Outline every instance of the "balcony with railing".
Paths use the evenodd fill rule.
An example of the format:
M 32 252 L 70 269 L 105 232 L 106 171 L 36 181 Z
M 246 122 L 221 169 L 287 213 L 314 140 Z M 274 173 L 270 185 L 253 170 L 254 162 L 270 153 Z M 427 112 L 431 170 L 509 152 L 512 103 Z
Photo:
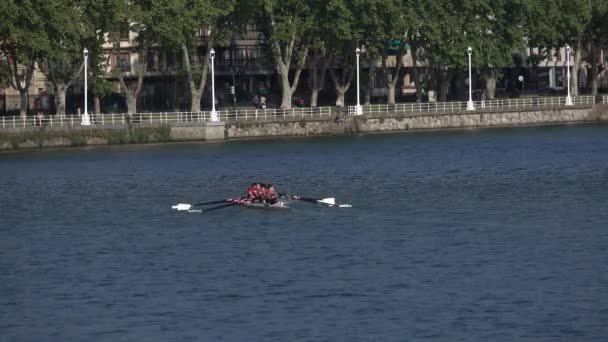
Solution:
M 216 49 L 216 56 L 215 63 L 216 71 L 220 73 L 224 72 L 229 73 L 253 73 L 263 71 L 272 71 L 273 69 L 272 61 L 268 53 L 265 45 L 246 46 L 231 46 L 227 48 L 220 48 Z

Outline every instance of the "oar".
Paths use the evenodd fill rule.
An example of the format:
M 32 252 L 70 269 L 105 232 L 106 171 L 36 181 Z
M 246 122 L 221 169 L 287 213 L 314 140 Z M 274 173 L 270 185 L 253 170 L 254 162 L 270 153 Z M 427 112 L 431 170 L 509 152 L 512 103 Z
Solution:
M 204 209 L 203 209 L 199 212 L 205 212 L 220 209 L 236 205 L 239 205 L 243 203 L 237 202 L 232 202 L 230 203 L 229 203 L 213 207 Z
M 184 203 L 180 203 L 172 206 L 172 209 L 175 209 L 179 211 L 187 211 L 191 209 L 192 207 L 208 205 L 214 204 L 225 203 L 231 200 L 227 199 L 222 199 L 224 200 L 220 200 L 205 202 L 193 204 Z
M 291 198 L 302 201 L 311 203 L 325 205 L 331 207 L 349 208 L 352 207 L 350 204 L 336 204 L 335 199 L 336 198 L 325 198 L 321 199 L 305 197 L 295 196 L 290 196 L 290 199 Z

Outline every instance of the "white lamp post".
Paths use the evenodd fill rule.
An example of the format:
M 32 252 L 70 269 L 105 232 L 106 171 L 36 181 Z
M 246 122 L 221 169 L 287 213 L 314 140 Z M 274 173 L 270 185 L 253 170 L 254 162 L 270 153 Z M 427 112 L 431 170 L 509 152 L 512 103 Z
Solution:
M 215 51 L 213 48 L 210 50 L 211 64 L 212 84 L 212 110 L 210 114 L 212 123 L 213 122 L 215 122 L 219 121 L 215 106 L 215 97 L 214 66 Z
M 567 70 L 567 95 L 565 105 L 568 106 L 572 106 L 573 102 L 570 93 L 570 51 L 571 51 L 570 47 L 567 43 L 565 47 L 566 48 L 566 52 Z
M 468 55 L 469 71 L 469 76 L 468 80 L 469 86 L 469 99 L 467 103 L 467 107 L 466 110 L 470 111 L 475 110 L 474 104 L 472 100 L 472 83 L 471 62 L 471 56 L 473 49 L 469 46 L 467 50 Z
M 88 109 L 88 99 L 87 80 L 87 76 L 88 54 L 88 50 L 86 47 L 83 49 L 84 63 L 84 112 L 81 118 L 81 125 L 86 126 L 91 125 L 90 116 L 89 118 Z
M 362 115 L 362 108 L 360 104 L 360 86 L 359 67 L 359 58 L 361 50 L 358 46 L 356 49 L 357 77 L 357 98 L 356 115 Z

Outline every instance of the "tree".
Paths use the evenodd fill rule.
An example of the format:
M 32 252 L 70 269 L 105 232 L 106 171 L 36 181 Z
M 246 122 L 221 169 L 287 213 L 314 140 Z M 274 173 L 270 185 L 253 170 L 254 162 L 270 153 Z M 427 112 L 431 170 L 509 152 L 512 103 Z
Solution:
M 89 86 L 88 87 L 93 96 L 95 113 L 101 113 L 101 98 L 102 98 L 112 93 L 112 84 L 109 78 L 112 75 L 108 72 L 113 55 L 116 55 L 116 49 L 112 49 L 109 54 L 104 51 L 103 47 L 106 42 L 119 42 L 120 38 L 119 25 L 128 21 L 126 3 L 122 0 L 90 0 L 85 8 L 85 16 L 89 26 L 90 30 L 84 43 L 89 52 L 88 65 Z
M 368 66 L 367 84 L 362 87 L 364 94 L 364 103 L 369 105 L 371 98 L 371 93 L 373 89 L 377 63 L 385 48 L 386 50 L 385 23 L 386 19 L 383 15 L 383 12 L 379 12 L 377 8 L 381 8 L 383 1 L 373 0 L 375 1 L 363 0 L 351 0 L 350 4 L 353 8 L 353 12 L 357 14 L 357 24 L 355 28 L 358 32 L 357 34 L 359 38 L 358 45 L 363 48 L 360 58 L 367 62 Z
M 0 2 L 4 22 L 0 26 L 0 49 L 9 68 L 8 79 L 10 85 L 19 92 L 21 99 L 20 114 L 23 118 L 27 115 L 28 103 L 28 93 L 37 60 L 46 55 L 52 48 L 45 29 L 45 19 L 38 9 L 45 5 L 45 1 L 24 1 L 17 4 L 15 0 L 5 0 Z
M 403 57 L 406 52 L 406 39 L 407 31 L 406 26 L 411 14 L 410 10 L 402 0 L 349 0 L 347 8 L 352 8 L 352 19 L 354 23 L 351 32 L 351 41 L 364 48 L 362 56 L 367 59 L 370 74 L 366 97 L 368 103 L 374 77 L 376 63 L 381 59 L 382 70 L 388 94 L 388 103 L 395 103 L 395 90 L 403 63 Z M 389 51 L 389 44 L 396 42 L 397 46 L 393 52 Z M 352 57 L 355 46 L 352 45 L 345 50 L 349 50 Z M 394 65 L 389 65 L 394 60 Z
M 420 74 L 418 64 L 418 60 L 424 60 L 425 48 L 428 41 L 426 34 L 427 26 L 430 21 L 426 18 L 432 18 L 434 15 L 433 11 L 432 1 L 406 1 L 406 6 L 411 9 L 409 20 L 405 23 L 408 33 L 407 40 L 410 45 L 410 49 L 412 60 L 413 77 L 416 89 L 416 102 L 422 102 L 422 85 L 420 79 Z
M 571 88 L 571 94 L 574 96 L 578 96 L 578 91 L 579 87 L 578 80 L 578 73 L 580 65 L 582 59 L 584 35 L 592 16 L 592 0 L 581 0 L 573 2 L 561 0 L 557 2 L 560 6 L 560 11 L 563 15 L 565 29 L 564 31 L 566 35 L 565 39 L 573 44 L 575 53 L 571 76 L 572 83 Z
M 84 2 L 76 3 L 66 0 L 53 0 L 42 3 L 38 10 L 44 17 L 44 28 L 47 34 L 47 38 L 53 48 L 48 50 L 39 60 L 43 71 L 53 87 L 56 111 L 56 115 L 65 116 L 66 106 L 66 91 L 72 83 L 82 72 L 84 59 L 82 54 L 84 43 L 93 31 L 85 14 L 86 5 Z
M 448 86 L 453 74 L 454 70 L 462 70 L 466 64 L 466 51 L 469 41 L 466 40 L 466 30 L 473 13 L 463 13 L 458 11 L 458 5 L 454 1 L 450 2 L 445 2 L 438 0 L 433 1 L 429 1 L 429 11 L 442 20 L 429 20 L 425 23 L 426 47 L 426 52 L 425 57 L 429 64 L 434 67 L 437 81 L 438 93 L 438 99 L 441 101 L 447 101 L 447 96 Z
M 183 14 L 176 5 L 176 1 L 150 0 L 134 0 L 126 2 L 124 22 L 118 23 L 118 27 L 128 27 L 129 32 L 133 32 L 137 38 L 135 38 L 137 53 L 137 58 L 134 62 L 133 67 L 125 68 L 120 67 L 116 70 L 121 89 L 125 93 L 128 113 L 137 113 L 137 100 L 143 88 L 143 83 L 147 65 L 147 59 L 150 49 L 160 42 L 165 35 L 172 34 L 179 34 L 175 27 L 166 25 L 168 18 L 176 18 Z M 127 73 L 131 73 L 137 78 L 137 82 L 128 86 L 124 79 Z M 113 40 L 114 49 L 119 57 L 121 52 L 120 39 Z
M 597 95 L 598 71 L 598 62 L 600 58 L 600 52 L 604 49 L 608 48 L 608 2 L 600 0 L 593 0 L 592 3 L 591 20 L 589 21 L 584 33 L 584 44 L 587 48 L 587 53 L 588 53 L 591 66 L 591 90 L 593 95 Z
M 467 5 L 457 9 L 461 15 L 468 13 L 477 13 L 473 17 L 469 18 L 466 30 L 466 39 L 474 49 L 474 58 L 475 64 L 480 70 L 486 84 L 486 94 L 489 99 L 494 99 L 497 78 L 502 74 L 502 68 L 510 66 L 513 52 L 522 50 L 525 46 L 523 30 L 521 24 L 523 18 L 522 7 L 509 0 L 476 0 Z
M 360 24 L 352 11 L 353 6 L 348 1 L 342 0 L 332 0 L 324 2 L 322 6 L 317 7 L 318 14 L 315 16 L 317 23 L 315 27 L 320 30 L 316 33 L 321 40 L 323 40 L 325 45 L 330 47 L 330 53 L 327 57 L 326 61 L 330 76 L 336 92 L 337 98 L 336 100 L 343 104 L 345 103 L 345 94 L 349 89 L 352 82 L 355 71 L 355 50 L 360 39 L 360 32 L 357 28 Z
M 387 99 L 387 104 L 395 104 L 395 91 L 397 83 L 400 79 L 400 72 L 403 66 L 404 57 L 407 52 L 407 39 L 410 34 L 408 23 L 412 20 L 411 8 L 401 1 L 396 0 L 392 1 L 385 1 L 376 3 L 376 10 L 381 18 L 384 18 L 383 25 L 383 34 L 375 42 L 376 47 L 381 53 L 382 59 L 381 63 L 384 80 L 386 85 L 388 98 Z M 390 56 L 388 46 L 395 45 L 395 65 L 393 66 L 388 64 Z M 380 47 L 383 43 L 384 47 Z
M 167 35 L 163 40 L 169 46 L 175 45 L 181 49 L 183 62 L 191 95 L 191 112 L 199 112 L 201 99 L 203 95 L 208 73 L 210 61 L 209 49 L 214 46 L 216 41 L 223 42 L 232 34 L 236 28 L 242 25 L 237 16 L 243 14 L 235 12 L 236 0 L 221 0 L 217 1 L 203 0 L 189 0 L 184 3 L 183 14 L 177 36 Z M 191 33 L 199 29 L 208 29 L 207 46 L 201 66 L 192 66 L 193 55 L 201 41 L 199 37 Z
M 521 2 L 524 9 L 524 19 L 529 46 L 535 46 L 551 48 L 558 48 L 568 44 L 574 49 L 574 59 L 572 65 L 571 81 L 572 95 L 578 95 L 578 70 L 580 62 L 582 58 L 582 50 L 584 32 L 591 19 L 592 5 L 592 0 L 584 0 L 573 2 L 565 0 L 557 0 L 546 2 L 540 2 L 530 0 Z
M 312 3 L 298 0 L 258 0 L 258 22 L 268 38 L 271 52 L 282 89 L 282 97 L 281 108 L 290 109 L 292 105 L 292 97 L 298 85 L 300 76 L 305 64 L 312 38 L 310 33 L 314 22 L 313 11 L 310 7 Z M 289 77 L 293 65 L 294 69 L 293 76 Z
M 0 87 L 10 86 L 10 74 L 11 70 L 9 64 L 8 56 L 5 54 L 4 43 L 8 43 L 11 39 L 11 35 L 13 31 L 13 20 L 2 20 L 0 23 Z M 0 2 L 0 13 L 5 13 L 8 18 L 16 16 L 17 9 L 13 0 L 9 0 Z
M 311 107 L 318 107 L 318 95 L 323 90 L 325 83 L 325 77 L 333 56 L 333 49 L 330 47 L 328 48 L 326 43 L 317 36 L 313 41 L 309 50 L 308 77 L 307 83 L 311 92 L 310 103 Z

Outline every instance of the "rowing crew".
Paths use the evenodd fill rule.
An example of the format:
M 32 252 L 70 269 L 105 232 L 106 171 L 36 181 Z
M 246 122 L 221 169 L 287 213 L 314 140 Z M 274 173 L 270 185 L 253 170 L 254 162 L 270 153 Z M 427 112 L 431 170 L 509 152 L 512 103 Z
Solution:
M 273 184 L 253 183 L 247 190 L 247 201 L 252 202 L 259 202 L 272 205 L 278 203 L 279 195 Z

